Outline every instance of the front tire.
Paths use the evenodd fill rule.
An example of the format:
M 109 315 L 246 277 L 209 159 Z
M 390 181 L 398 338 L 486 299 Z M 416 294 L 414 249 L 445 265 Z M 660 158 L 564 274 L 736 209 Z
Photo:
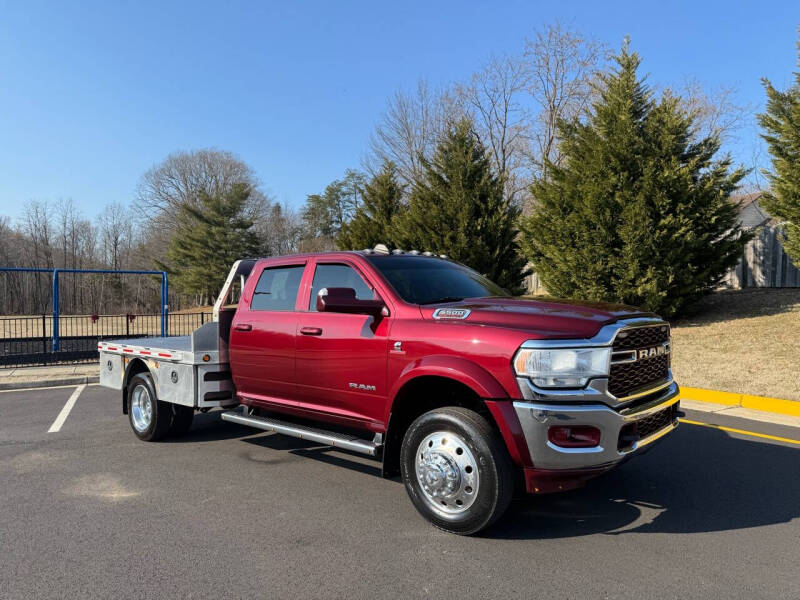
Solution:
M 474 534 L 495 522 L 507 509 L 513 495 L 513 466 L 502 441 L 484 417 L 473 411 L 458 407 L 447 407 L 425 413 L 414 421 L 405 434 L 401 449 L 401 473 L 407 492 L 418 511 L 434 525 L 446 531 L 463 535 Z
M 170 405 L 157 399 L 152 379 L 149 373 L 139 373 L 132 378 L 128 387 L 128 412 L 130 425 L 135 435 L 140 439 L 146 441 L 157 441 L 165 437 L 169 429 L 172 419 L 172 413 Z

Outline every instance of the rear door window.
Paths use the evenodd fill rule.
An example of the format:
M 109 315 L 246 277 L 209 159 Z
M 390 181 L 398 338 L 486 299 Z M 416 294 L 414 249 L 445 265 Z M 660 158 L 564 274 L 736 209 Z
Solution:
M 303 264 L 299 266 L 285 266 L 268 268 L 263 271 L 256 286 L 251 303 L 251 310 L 270 311 L 294 311 L 300 284 L 305 267 Z
M 309 310 L 313 311 L 317 310 L 317 298 L 320 291 L 325 288 L 351 288 L 355 290 L 357 299 L 366 300 L 374 299 L 376 295 L 359 274 L 352 267 L 342 264 L 318 264 L 315 271 L 311 295 L 309 305 Z

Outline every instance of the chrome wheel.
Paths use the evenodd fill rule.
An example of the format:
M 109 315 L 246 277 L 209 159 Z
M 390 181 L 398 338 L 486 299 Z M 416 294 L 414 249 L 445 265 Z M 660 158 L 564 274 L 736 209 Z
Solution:
M 431 509 L 445 518 L 451 518 L 464 512 L 473 504 L 477 496 L 479 481 L 478 464 L 465 442 L 459 435 L 448 431 L 437 431 L 425 437 L 418 446 L 415 461 L 416 478 L 425 500 Z
M 150 426 L 152 422 L 153 412 L 153 402 L 149 390 L 145 385 L 139 384 L 134 389 L 131 398 L 131 420 L 134 428 L 141 433 L 145 432 Z

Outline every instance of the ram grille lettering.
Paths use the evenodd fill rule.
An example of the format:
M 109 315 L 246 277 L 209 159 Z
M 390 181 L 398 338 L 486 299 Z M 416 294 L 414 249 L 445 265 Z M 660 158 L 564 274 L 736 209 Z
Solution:
M 663 355 L 669 353 L 669 346 L 665 344 L 662 345 L 640 349 L 636 352 L 638 353 L 637 358 L 639 360 L 651 358 L 657 356 Z

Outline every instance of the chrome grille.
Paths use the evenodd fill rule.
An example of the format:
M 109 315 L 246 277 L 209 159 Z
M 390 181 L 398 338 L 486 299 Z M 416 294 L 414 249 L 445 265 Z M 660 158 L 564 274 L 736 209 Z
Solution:
M 621 398 L 636 392 L 652 387 L 667 380 L 669 376 L 670 354 L 663 354 L 635 359 L 638 350 L 656 347 L 670 342 L 669 327 L 665 324 L 651 326 L 622 329 L 615 338 L 612 350 L 612 362 L 609 375 L 608 391 L 617 398 Z
M 669 325 L 657 325 L 655 326 L 639 327 L 620 330 L 614 341 L 613 347 L 614 351 L 627 350 L 653 346 L 669 341 L 670 337 Z

